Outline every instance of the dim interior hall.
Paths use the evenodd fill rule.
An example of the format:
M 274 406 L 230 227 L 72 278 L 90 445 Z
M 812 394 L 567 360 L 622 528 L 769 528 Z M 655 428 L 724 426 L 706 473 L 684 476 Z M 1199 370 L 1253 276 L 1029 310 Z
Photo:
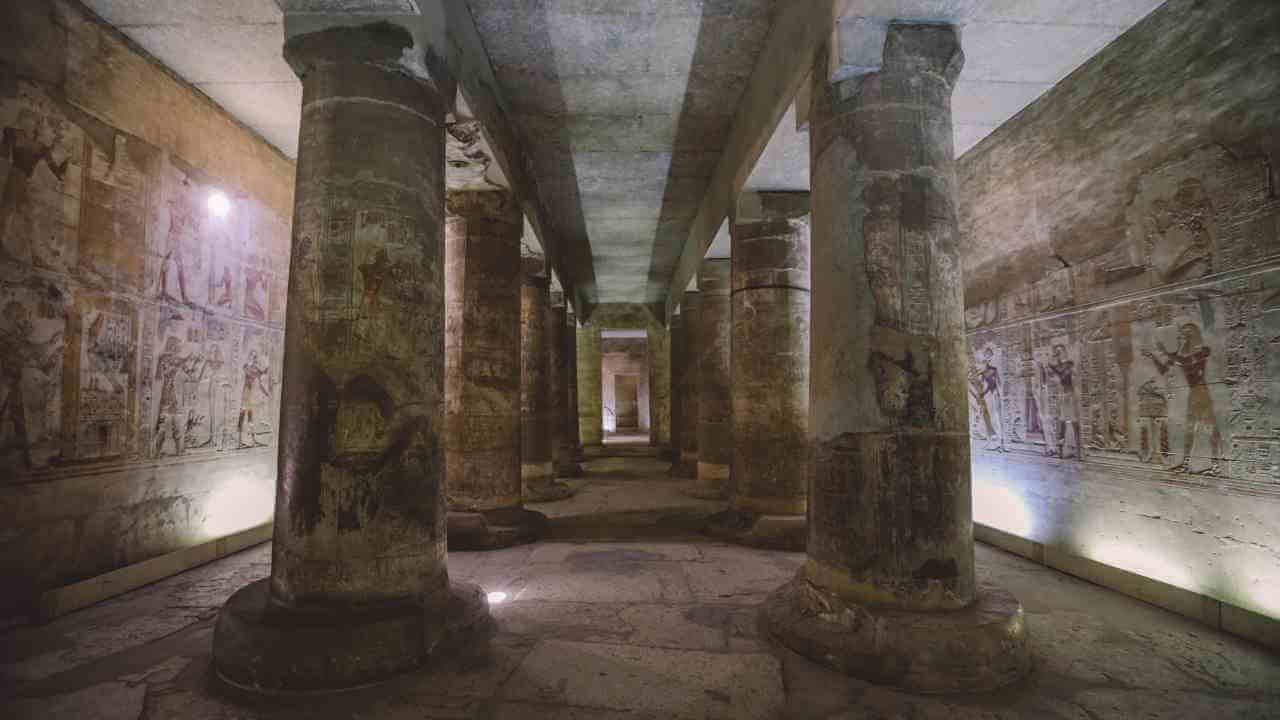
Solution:
M 1280 355 L 1280 3 L 1250 0 L 0 0 L 0 716 L 19 718 L 398 718 L 707 720 L 1270 718 L 1280 716 Z

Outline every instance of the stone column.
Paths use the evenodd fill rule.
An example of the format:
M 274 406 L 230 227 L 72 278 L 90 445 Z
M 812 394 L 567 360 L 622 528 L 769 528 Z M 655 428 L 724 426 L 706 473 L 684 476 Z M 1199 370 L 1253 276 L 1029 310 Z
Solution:
M 648 377 L 650 417 L 650 445 L 659 449 L 658 453 L 660 458 L 669 458 L 671 437 L 670 426 L 670 337 L 668 328 L 658 325 L 647 328 Z
M 701 292 L 687 290 L 682 297 L 681 312 L 683 318 L 682 383 L 680 390 L 681 414 L 681 437 L 680 458 L 674 473 L 676 477 L 693 479 L 697 478 L 698 444 L 699 368 L 698 363 L 698 351 L 701 343 L 698 335 L 701 311 Z
M 577 330 L 577 347 L 580 436 L 581 442 L 586 451 L 599 450 L 603 443 L 602 400 L 601 335 L 598 327 L 589 322 Z
M 731 225 L 732 259 L 732 296 L 731 367 L 733 487 L 729 511 L 713 518 L 709 528 L 714 534 L 755 546 L 801 551 L 805 550 L 807 428 L 809 405 L 809 193 L 745 193 L 740 200 Z
M 451 585 L 446 564 L 446 509 L 442 460 L 444 294 L 443 290 L 444 160 L 443 118 L 454 97 L 454 82 L 429 52 L 418 76 L 403 59 L 414 51 L 414 38 L 397 25 L 379 24 L 329 29 L 290 38 L 284 54 L 303 82 L 303 95 L 286 323 L 277 489 L 271 576 L 237 591 L 220 613 L 213 638 L 214 669 L 229 683 L 246 689 L 274 692 L 329 690 L 361 686 L 414 666 L 489 624 L 486 599 L 478 587 Z
M 678 312 L 672 316 L 668 329 L 670 358 L 669 383 L 670 427 L 670 457 L 672 462 L 671 473 L 674 477 L 678 472 L 682 440 L 683 404 L 682 400 L 684 367 L 684 315 Z
M 576 472 L 569 474 L 561 474 L 560 477 L 582 477 L 582 469 L 580 465 L 584 458 L 581 436 L 579 405 L 578 344 L 578 323 L 572 305 L 566 304 L 566 324 L 565 349 L 568 368 L 568 408 L 565 416 L 566 426 L 566 438 L 571 448 L 570 458 L 577 468 Z
M 526 257 L 523 261 L 520 290 L 521 335 L 520 340 L 520 450 L 521 454 L 520 469 L 524 498 L 529 502 L 546 502 L 572 496 L 572 488 L 556 480 L 552 456 L 552 436 L 551 395 L 549 385 L 549 349 L 547 321 L 549 313 L 549 278 L 543 274 L 543 262 L 541 258 Z
M 552 369 L 551 387 L 554 396 L 553 439 L 553 459 L 556 478 L 582 478 L 583 472 L 577 458 L 577 420 L 576 399 L 573 394 L 574 382 L 574 359 L 576 355 L 576 329 L 569 324 L 570 310 L 562 292 L 553 294 L 553 305 L 550 320 L 550 354 Z
M 959 259 L 950 96 L 963 59 L 955 29 L 947 25 L 888 24 L 881 70 L 825 84 L 829 62 L 825 51 L 815 58 L 815 85 L 810 115 L 812 194 L 812 333 L 809 431 L 811 448 L 808 562 L 798 578 L 773 594 L 762 609 L 768 627 L 783 643 L 812 658 L 871 681 L 927 692 L 973 691 L 1001 686 L 1023 675 L 1028 665 L 1025 625 L 1020 605 L 1009 593 L 975 584 L 961 267 Z
M 524 219 L 510 192 L 449 192 L 446 203 L 445 264 L 446 329 L 445 340 L 445 449 L 450 550 L 494 549 L 534 540 L 545 530 L 546 517 L 523 508 L 521 475 L 520 356 L 520 244 Z
M 701 304 L 696 334 L 697 338 L 698 405 L 697 432 L 698 437 L 697 484 L 689 492 L 691 496 L 707 499 L 727 499 L 731 489 L 732 438 L 730 384 L 730 341 L 731 317 L 730 294 L 730 258 L 716 258 L 703 261 L 698 273 L 698 283 L 701 296 Z

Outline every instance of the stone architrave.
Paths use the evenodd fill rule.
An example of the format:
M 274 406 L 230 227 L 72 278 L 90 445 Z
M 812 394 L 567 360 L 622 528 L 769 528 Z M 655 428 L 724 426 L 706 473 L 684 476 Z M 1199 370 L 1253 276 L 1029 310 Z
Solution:
M 677 478 L 696 479 L 699 453 L 698 446 L 698 417 L 699 389 L 698 351 L 700 344 L 698 333 L 701 311 L 701 293 L 696 291 L 685 291 L 681 305 L 681 314 L 683 318 L 682 381 L 679 393 L 681 406 L 681 440 L 679 461 L 673 473 Z
M 731 276 L 730 258 L 714 258 L 704 260 L 698 271 L 698 282 L 701 298 L 696 334 L 698 386 L 697 434 L 698 438 L 697 483 L 687 491 L 692 496 L 705 499 L 727 499 L 731 491 L 732 439 L 731 419 L 732 409 L 730 392 L 731 310 L 730 300 Z
M 550 363 L 548 321 L 550 303 L 549 292 L 550 279 L 543 272 L 543 260 L 539 257 L 527 257 L 522 260 L 520 295 L 520 469 L 524 499 L 529 502 L 545 502 L 563 499 L 573 494 L 572 488 L 556 479 L 552 455 L 553 447 L 551 401 L 549 382 Z
M 440 430 L 443 417 L 444 257 L 444 117 L 456 94 L 448 68 L 429 51 L 417 74 L 403 61 L 416 46 L 410 33 L 395 24 L 378 23 L 322 30 L 289 38 L 283 53 L 303 82 L 303 95 L 285 340 L 277 493 L 271 575 L 236 592 L 220 612 L 213 637 L 214 669 L 226 682 L 245 689 L 267 692 L 327 691 L 365 685 L 417 665 L 492 625 L 481 588 L 450 583 L 446 558 L 446 510 Z
M 731 369 L 733 486 L 729 510 L 714 517 L 708 527 L 713 534 L 754 546 L 801 551 L 805 549 L 807 481 L 805 474 L 808 450 L 806 434 L 809 406 L 809 193 L 787 193 L 746 193 L 740 200 L 731 225 L 732 293 Z
M 445 446 L 450 550 L 494 549 L 535 540 L 546 528 L 546 516 L 523 508 L 521 469 L 521 421 L 520 294 L 522 215 L 512 195 L 507 191 L 449 192 L 446 203 L 445 262 L 446 326 L 445 351 Z
M 968 692 L 1004 686 L 1022 676 L 1028 668 L 1026 627 L 1020 603 L 1007 592 L 975 582 L 966 381 L 966 358 L 950 99 L 963 58 L 955 28 L 946 24 L 889 24 L 880 70 L 815 85 L 810 116 L 812 192 L 812 291 L 809 437 L 811 446 L 808 559 L 798 578 L 773 593 L 762 608 L 766 626 L 780 641 L 804 655 L 870 681 L 925 692 Z M 814 78 L 827 78 L 828 58 L 825 50 L 816 56 Z

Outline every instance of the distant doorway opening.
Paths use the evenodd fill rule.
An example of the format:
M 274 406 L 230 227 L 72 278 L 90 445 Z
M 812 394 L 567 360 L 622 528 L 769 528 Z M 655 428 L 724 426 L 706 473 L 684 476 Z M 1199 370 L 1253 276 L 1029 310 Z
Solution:
M 601 360 L 602 420 L 605 444 L 647 445 L 649 441 L 650 423 L 650 399 L 647 332 L 641 330 L 603 330 L 602 335 Z

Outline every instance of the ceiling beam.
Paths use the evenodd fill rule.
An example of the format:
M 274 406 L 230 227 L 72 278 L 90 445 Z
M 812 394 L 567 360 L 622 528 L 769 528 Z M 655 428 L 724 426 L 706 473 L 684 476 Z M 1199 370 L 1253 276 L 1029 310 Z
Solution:
M 843 7 L 843 0 L 807 0 L 803 2 L 780 2 L 768 37 L 760 55 L 732 126 L 728 140 L 698 211 L 669 284 L 665 313 L 668 320 L 680 302 L 706 251 L 731 209 L 777 126 L 811 69 L 815 52 L 830 36 L 836 5 Z

